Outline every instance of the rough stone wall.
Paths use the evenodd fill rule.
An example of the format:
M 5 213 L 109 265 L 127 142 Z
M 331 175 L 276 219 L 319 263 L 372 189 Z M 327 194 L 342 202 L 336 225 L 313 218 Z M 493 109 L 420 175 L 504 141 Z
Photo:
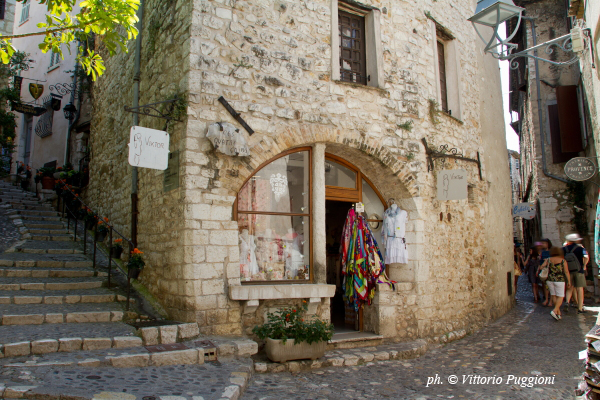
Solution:
M 94 85 L 93 119 L 91 125 L 90 145 L 91 149 L 90 182 L 85 194 L 86 199 L 94 209 L 110 219 L 118 230 L 130 238 L 132 169 L 128 162 L 128 150 L 129 134 L 133 119 L 132 114 L 124 111 L 124 106 L 131 106 L 133 102 L 133 88 L 135 41 L 128 44 L 129 54 L 120 53 L 111 58 L 106 58 L 106 72 Z M 183 215 L 184 184 L 168 192 L 163 192 L 163 171 L 139 168 L 139 205 L 138 246 L 144 253 L 146 264 L 141 280 L 170 313 L 173 318 L 184 319 L 177 311 L 195 306 L 190 288 L 184 285 L 186 276 L 181 268 L 187 250 L 182 245 L 185 225 Z M 171 99 L 176 93 L 186 97 L 190 30 L 192 8 L 189 1 L 146 0 L 141 59 L 140 92 L 140 105 Z M 171 151 L 184 150 L 185 123 L 174 123 L 169 126 Z M 165 120 L 140 115 L 139 125 L 160 130 L 165 129 Z
M 528 80 L 527 97 L 521 139 L 521 154 L 528 157 L 525 164 L 534 168 L 529 171 L 534 176 L 531 194 L 528 201 L 540 201 L 542 237 L 548 238 L 556 245 L 562 244 L 565 235 L 576 230 L 571 221 L 561 222 L 556 219 L 560 207 L 572 208 L 566 183 L 548 176 L 543 172 L 540 128 L 543 129 L 547 172 L 552 175 L 566 179 L 564 172 L 564 163 L 554 164 L 552 158 L 552 146 L 550 138 L 547 110 L 549 104 L 556 104 L 555 86 L 577 85 L 579 78 L 579 65 L 558 67 L 544 62 L 539 62 L 539 70 L 541 94 L 543 128 L 540 127 L 538 110 L 535 65 L 534 60 L 528 60 Z M 548 0 L 516 2 L 526 8 L 526 15 L 535 19 L 537 43 L 542 43 L 568 33 L 567 28 L 565 3 Z M 572 53 L 555 52 L 550 58 L 557 61 L 565 61 L 572 57 Z M 528 21 L 526 28 L 529 47 L 533 46 L 531 27 Z M 523 183 L 527 184 L 529 176 L 524 176 Z
M 13 35 L 13 29 L 15 18 L 15 4 L 16 4 L 15 0 L 5 0 L 5 10 L 4 19 L 0 21 L 0 34 L 5 35 Z

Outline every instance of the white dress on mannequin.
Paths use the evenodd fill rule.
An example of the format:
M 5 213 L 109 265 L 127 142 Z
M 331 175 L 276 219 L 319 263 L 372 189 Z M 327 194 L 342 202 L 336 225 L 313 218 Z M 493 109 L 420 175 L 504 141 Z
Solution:
M 384 213 L 383 218 L 383 234 L 385 245 L 385 264 L 400 263 L 405 265 L 408 261 L 408 255 L 405 237 L 405 230 L 407 219 L 407 212 L 399 208 L 396 204 L 392 204 Z

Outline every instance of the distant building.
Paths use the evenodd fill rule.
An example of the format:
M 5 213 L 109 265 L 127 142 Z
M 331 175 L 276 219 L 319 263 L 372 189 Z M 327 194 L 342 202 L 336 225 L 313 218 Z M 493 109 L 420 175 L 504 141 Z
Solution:
M 522 185 L 520 163 L 520 156 L 518 152 L 512 150 L 508 150 L 508 155 L 512 194 L 511 201 L 513 206 L 521 202 L 522 196 Z M 513 217 L 513 232 L 514 242 L 517 244 L 522 244 L 523 242 L 522 217 Z
M 13 29 L 15 18 L 15 0 L 4 0 L 0 2 L 0 35 L 10 35 L 13 33 Z

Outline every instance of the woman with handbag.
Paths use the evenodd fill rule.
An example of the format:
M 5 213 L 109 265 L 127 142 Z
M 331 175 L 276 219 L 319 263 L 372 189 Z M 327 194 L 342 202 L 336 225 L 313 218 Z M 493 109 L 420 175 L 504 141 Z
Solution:
M 547 278 L 546 282 L 555 308 L 550 313 L 553 318 L 558 321 L 562 318 L 560 307 L 564 298 L 565 286 L 570 289 L 571 285 L 571 277 L 569 273 L 568 266 L 564 259 L 564 254 L 562 249 L 557 247 L 552 247 L 550 250 L 550 258 L 545 261 L 542 265 L 542 272 L 540 272 L 540 278 L 544 269 L 548 267 Z

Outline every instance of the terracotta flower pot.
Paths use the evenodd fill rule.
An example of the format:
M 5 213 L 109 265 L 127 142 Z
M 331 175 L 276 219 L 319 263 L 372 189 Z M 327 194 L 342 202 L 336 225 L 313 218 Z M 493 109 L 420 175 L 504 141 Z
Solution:
M 112 247 L 111 250 L 111 255 L 110 253 L 111 258 L 113 258 L 120 259 L 123 249 L 124 248 Z
M 42 176 L 41 183 L 42 189 L 47 190 L 53 190 L 55 185 L 53 177 L 45 176 L 43 178 Z
M 303 342 L 296 344 L 294 339 L 288 339 L 285 344 L 280 340 L 267 338 L 265 350 L 268 358 L 272 361 L 277 362 L 285 362 L 289 360 L 293 360 L 308 359 L 315 360 L 323 356 L 326 350 L 327 342 L 324 341 L 311 343 Z

